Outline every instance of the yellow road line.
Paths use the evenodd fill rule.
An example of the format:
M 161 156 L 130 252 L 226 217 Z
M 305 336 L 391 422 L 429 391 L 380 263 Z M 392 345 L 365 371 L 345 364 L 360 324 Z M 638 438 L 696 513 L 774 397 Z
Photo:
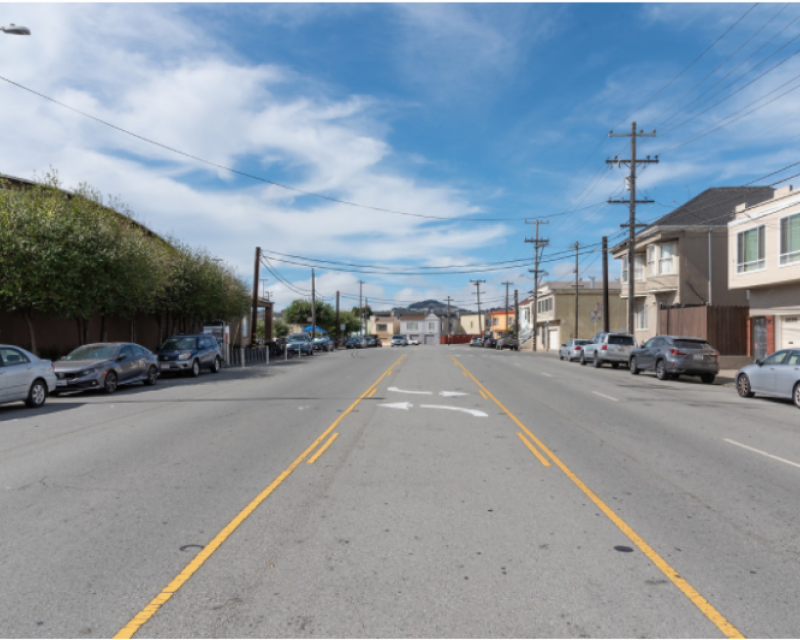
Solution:
M 714 625 L 728 638 L 745 638 L 742 634 L 718 611 L 706 600 L 673 568 L 609 507 L 593 492 L 551 451 L 529 430 L 459 362 L 453 357 L 454 362 L 458 366 L 491 398 L 572 481 L 644 554 Z
M 551 465 L 549 461 L 531 444 L 520 431 L 517 434 L 524 444 L 545 467 L 550 467 Z
M 313 464 L 327 449 L 333 442 L 339 434 L 338 432 L 333 434 L 318 451 L 310 458 L 305 462 L 308 464 Z
M 340 423 L 383 379 L 389 373 L 389 369 L 366 390 L 286 469 L 221 530 L 167 586 L 123 627 L 113 638 L 130 639 L 180 588 L 228 538 L 242 523 L 299 465 Z M 406 356 L 402 355 L 392 366 L 396 365 Z
M 367 397 L 370 398 L 374 396 L 377 390 L 377 388 L 374 388 L 369 394 Z
M 481 390 L 479 390 L 480 395 L 485 399 L 489 399 L 488 398 L 485 393 Z

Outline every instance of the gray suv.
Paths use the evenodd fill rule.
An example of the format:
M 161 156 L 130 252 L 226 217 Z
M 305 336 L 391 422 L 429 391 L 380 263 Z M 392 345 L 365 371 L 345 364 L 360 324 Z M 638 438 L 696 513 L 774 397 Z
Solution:
M 654 370 L 658 379 L 665 380 L 683 375 L 700 376 L 702 383 L 711 384 L 719 372 L 719 353 L 704 339 L 695 337 L 665 336 L 653 337 L 631 353 L 629 364 L 630 372 L 635 375 L 641 371 Z
M 598 333 L 582 347 L 580 358 L 580 365 L 586 365 L 590 360 L 596 369 L 609 362 L 613 368 L 618 368 L 620 363 L 627 364 L 632 350 L 637 346 L 633 335 L 623 333 Z

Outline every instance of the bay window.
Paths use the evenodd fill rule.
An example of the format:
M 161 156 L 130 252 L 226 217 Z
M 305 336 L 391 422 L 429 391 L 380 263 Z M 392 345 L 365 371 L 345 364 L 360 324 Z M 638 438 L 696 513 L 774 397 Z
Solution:
M 647 269 L 648 276 L 652 276 L 656 275 L 656 245 L 652 244 L 647 247 L 647 263 L 648 271 Z
M 765 227 L 763 225 L 741 232 L 737 234 L 737 273 L 742 273 L 759 270 L 765 268 Z
M 785 217 L 780 220 L 780 263 L 781 265 L 794 263 L 800 261 L 800 214 L 797 214 Z
M 644 281 L 645 260 L 645 256 L 642 254 L 634 254 L 634 281 Z
M 676 253 L 676 243 L 672 242 L 667 243 L 660 244 L 660 250 L 659 273 L 662 274 L 670 274 L 675 273 L 674 257 Z

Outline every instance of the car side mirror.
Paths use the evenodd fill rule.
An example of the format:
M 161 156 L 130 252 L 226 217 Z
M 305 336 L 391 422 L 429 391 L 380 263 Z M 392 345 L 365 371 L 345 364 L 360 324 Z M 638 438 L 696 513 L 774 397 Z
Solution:
M 758 366 L 762 366 L 763 364 L 763 360 L 759 359 L 756 359 L 755 362 Z
M 119 362 L 123 361 L 128 357 L 124 355 L 119 355 L 118 357 L 117 355 L 116 361 Z

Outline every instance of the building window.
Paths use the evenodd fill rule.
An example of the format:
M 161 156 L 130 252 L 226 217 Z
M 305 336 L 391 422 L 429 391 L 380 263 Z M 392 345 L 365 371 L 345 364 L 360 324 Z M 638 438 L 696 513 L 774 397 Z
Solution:
M 764 232 L 765 228 L 763 225 L 758 227 L 741 232 L 737 236 L 737 273 L 743 273 L 763 269 L 765 266 L 765 245 Z
M 622 283 L 628 283 L 628 261 L 626 255 L 621 261 L 621 279 Z
M 428 323 L 428 328 L 430 331 L 434 331 L 437 323 L 431 322 Z
M 387 325 L 385 324 L 377 324 L 377 331 L 380 332 L 386 332 L 387 330 Z
M 660 247 L 659 274 L 670 274 L 675 273 L 674 264 L 674 257 L 676 253 L 676 243 L 672 242 L 668 243 L 664 243 Z
M 780 263 L 781 265 L 794 263 L 800 261 L 800 214 L 796 214 L 791 216 L 785 217 L 780 220 Z
M 644 281 L 645 257 L 643 254 L 635 254 L 634 259 L 634 277 L 635 281 Z
M 647 309 L 644 302 L 640 303 L 636 303 L 634 307 L 634 322 L 636 330 L 644 330 L 648 329 L 648 318 Z
M 492 326 L 497 326 L 498 324 L 498 317 L 497 319 L 496 317 L 492 319 Z
M 408 322 L 407 325 L 407 331 L 414 331 L 418 330 L 418 323 L 416 322 Z
M 648 276 L 655 276 L 657 272 L 656 271 L 656 245 L 652 244 L 647 247 L 647 270 Z

